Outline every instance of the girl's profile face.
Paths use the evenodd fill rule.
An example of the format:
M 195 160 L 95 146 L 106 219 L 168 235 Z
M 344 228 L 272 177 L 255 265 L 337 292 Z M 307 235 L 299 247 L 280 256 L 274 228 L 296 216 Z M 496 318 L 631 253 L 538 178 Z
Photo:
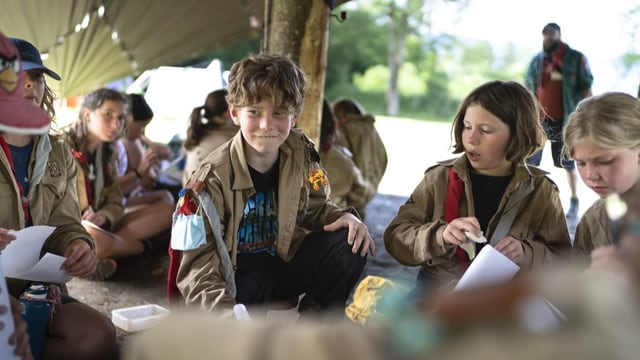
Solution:
M 123 102 L 111 100 L 105 100 L 101 106 L 93 110 L 84 109 L 84 115 L 88 134 L 102 142 L 111 142 L 117 139 L 120 134 L 126 118 L 125 103 Z
M 511 162 L 506 160 L 506 152 L 511 136 L 510 130 L 507 124 L 481 106 L 473 104 L 466 109 L 463 123 L 463 127 L 461 137 L 465 150 L 466 155 L 475 171 L 482 174 L 494 176 L 505 176 L 511 174 Z
M 585 184 L 602 197 L 612 193 L 622 194 L 631 188 L 634 183 L 640 179 L 640 146 L 632 149 L 626 148 L 610 148 L 601 146 L 600 144 L 591 139 L 587 139 L 574 146 L 572 155 L 580 175 Z

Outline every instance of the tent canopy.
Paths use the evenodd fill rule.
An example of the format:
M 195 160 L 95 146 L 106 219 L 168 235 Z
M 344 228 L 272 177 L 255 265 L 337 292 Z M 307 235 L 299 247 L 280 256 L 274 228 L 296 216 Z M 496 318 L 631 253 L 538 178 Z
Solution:
M 62 79 L 58 85 L 55 81 L 49 81 L 61 97 L 80 95 L 115 80 L 131 75 L 136 76 L 145 70 L 159 66 L 180 63 L 242 40 L 259 36 L 264 9 L 264 0 L 176 0 L 0 0 L 0 29 L 6 36 L 22 38 L 31 42 L 43 53 L 45 65 L 61 75 Z

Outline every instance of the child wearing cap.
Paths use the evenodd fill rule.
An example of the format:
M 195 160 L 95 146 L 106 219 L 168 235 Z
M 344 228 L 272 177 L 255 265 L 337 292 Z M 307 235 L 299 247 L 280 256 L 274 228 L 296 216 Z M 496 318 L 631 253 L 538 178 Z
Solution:
M 0 146 L 0 166 L 4 168 L 0 173 L 0 194 L 4 195 L 0 212 L 0 228 L 17 230 L 34 225 L 48 225 L 56 228 L 43 246 L 43 253 L 49 252 L 67 257 L 61 267 L 71 276 L 88 277 L 93 273 L 96 263 L 93 240 L 81 225 L 75 180 L 78 171 L 69 148 L 58 139 L 48 134 L 51 119 L 37 105 L 42 104 L 45 84 L 44 79 L 35 83 L 24 82 L 17 50 L 12 42 L 0 34 L 0 57 L 6 66 L 0 72 Z M 61 287 L 53 285 L 50 296 L 56 307 L 44 345 L 43 351 L 46 358 L 113 358 L 118 355 L 114 328 L 108 319 L 97 311 L 60 292 Z M 11 296 L 18 297 L 29 284 L 24 280 L 7 279 Z M 30 48 L 34 46 L 21 39 L 18 44 Z M 26 99 L 23 95 L 30 94 Z
M 315 301 L 320 310 L 339 309 L 342 313 L 346 301 L 365 265 L 367 252 L 375 254 L 375 246 L 366 226 L 355 214 L 354 208 L 339 208 L 328 199 L 329 184 L 313 144 L 300 130 L 294 128 L 301 110 L 305 91 L 304 73 L 290 60 L 282 55 L 262 54 L 248 57 L 234 64 L 230 70 L 227 100 L 231 117 L 241 130 L 230 140 L 210 153 L 193 173 L 176 212 L 195 210 L 197 215 L 213 215 L 195 230 L 202 231 L 203 237 L 187 236 L 183 244 L 177 236 L 175 220 L 172 236 L 172 249 L 184 249 L 177 277 L 178 286 L 188 305 L 195 305 L 204 310 L 229 310 L 235 303 L 243 303 L 250 307 L 288 300 L 303 294 Z M 204 210 L 190 205 L 198 204 L 198 198 Z

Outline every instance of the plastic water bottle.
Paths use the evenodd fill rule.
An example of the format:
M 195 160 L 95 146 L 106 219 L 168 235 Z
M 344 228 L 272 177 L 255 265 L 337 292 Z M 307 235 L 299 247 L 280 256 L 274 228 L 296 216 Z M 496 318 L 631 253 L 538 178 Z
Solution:
M 35 360 L 41 359 L 44 342 L 47 332 L 49 322 L 51 307 L 51 303 L 47 300 L 48 288 L 45 284 L 33 284 L 21 295 L 20 300 L 25 309 L 22 315 L 23 319 L 27 322 L 31 351 Z

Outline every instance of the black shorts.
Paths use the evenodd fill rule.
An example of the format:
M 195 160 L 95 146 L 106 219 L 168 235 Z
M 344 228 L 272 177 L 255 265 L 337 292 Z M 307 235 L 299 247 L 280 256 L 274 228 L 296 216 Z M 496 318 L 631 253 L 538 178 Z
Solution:
M 551 143 L 552 159 L 553 157 L 554 166 L 558 168 L 563 168 L 567 170 L 571 170 L 575 169 L 575 162 L 566 156 L 562 157 L 563 141 L 563 125 L 562 121 L 556 121 L 546 120 L 542 122 L 547 138 Z M 539 166 L 542 158 L 543 149 L 540 150 L 527 159 L 527 163 Z

